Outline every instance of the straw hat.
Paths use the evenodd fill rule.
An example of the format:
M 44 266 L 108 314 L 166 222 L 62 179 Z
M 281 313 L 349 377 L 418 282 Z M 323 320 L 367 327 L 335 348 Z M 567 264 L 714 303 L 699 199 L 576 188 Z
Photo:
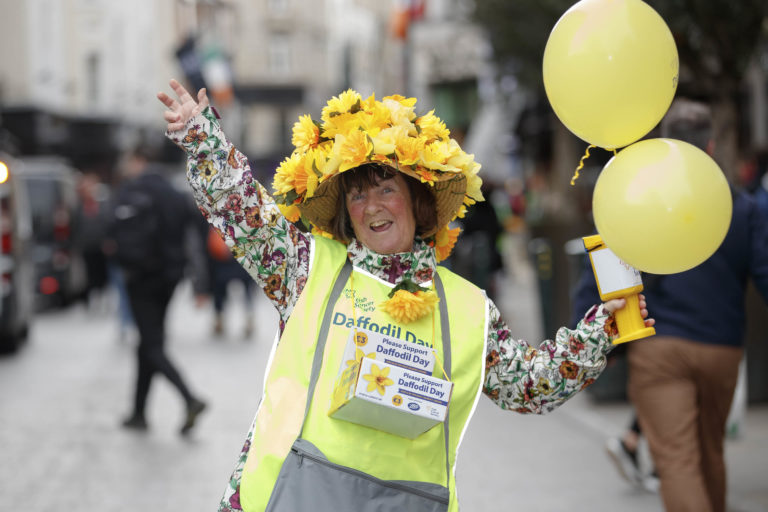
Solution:
M 364 164 L 379 164 L 403 173 L 427 185 L 436 198 L 437 224 L 435 229 L 419 235 L 425 238 L 435 235 L 458 216 L 463 216 L 466 207 L 483 200 L 480 190 L 482 181 L 477 174 L 480 168 L 473 156 L 463 152 L 444 124 L 432 111 L 420 116 L 414 112 L 416 99 L 389 95 L 378 102 L 373 95 L 364 100 L 358 93 L 350 89 L 331 99 L 322 110 L 321 121 L 313 121 L 309 115 L 302 115 L 293 127 L 293 153 L 282 162 L 276 171 L 273 181 L 275 198 L 288 218 L 295 221 L 299 216 L 312 225 L 326 232 L 331 231 L 331 220 L 336 216 L 339 187 L 338 175 Z

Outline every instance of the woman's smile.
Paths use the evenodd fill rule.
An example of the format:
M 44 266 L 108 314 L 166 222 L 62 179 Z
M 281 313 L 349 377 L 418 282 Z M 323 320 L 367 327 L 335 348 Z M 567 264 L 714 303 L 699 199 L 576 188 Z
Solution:
M 376 232 L 380 232 L 384 231 L 389 228 L 392 224 L 392 222 L 390 221 L 377 221 L 370 224 L 370 229 L 371 229 Z

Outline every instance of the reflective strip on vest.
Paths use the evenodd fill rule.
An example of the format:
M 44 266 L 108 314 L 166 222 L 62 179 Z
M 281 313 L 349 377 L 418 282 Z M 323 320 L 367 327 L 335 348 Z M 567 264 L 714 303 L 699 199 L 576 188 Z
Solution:
M 351 279 L 356 297 L 354 313 L 352 307 L 352 291 L 349 280 L 334 308 L 321 371 L 302 437 L 313 443 L 332 461 L 370 474 L 383 480 L 414 480 L 446 485 L 444 430 L 440 424 L 413 440 L 328 417 L 331 393 L 340 368 L 345 344 L 354 321 L 360 326 L 411 342 L 433 347 L 442 361 L 439 311 L 435 308 L 434 329 L 432 314 L 407 325 L 398 325 L 376 306 L 387 299 L 392 286 L 356 268 Z M 345 245 L 322 237 L 315 237 L 312 268 L 307 282 L 275 350 L 265 383 L 265 389 L 255 421 L 252 441 L 242 475 L 240 494 L 241 507 L 247 512 L 264 510 L 283 461 L 301 430 L 314 351 L 319 328 L 331 288 L 347 257 Z M 452 343 L 451 379 L 454 385 L 450 403 L 449 434 L 451 510 L 458 510 L 454 472 L 457 449 L 480 394 L 484 372 L 487 313 L 487 302 L 481 290 L 448 270 L 437 267 L 446 292 Z M 437 364 L 434 375 L 443 377 Z M 450 297 L 462 298 L 451 302 Z

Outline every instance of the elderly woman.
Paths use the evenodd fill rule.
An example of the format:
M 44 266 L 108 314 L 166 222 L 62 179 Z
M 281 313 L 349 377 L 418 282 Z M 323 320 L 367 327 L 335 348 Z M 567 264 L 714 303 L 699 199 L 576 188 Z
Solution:
M 237 259 L 261 286 L 280 314 L 279 335 L 267 371 L 261 403 L 219 510 L 274 511 L 332 510 L 354 512 L 380 510 L 437 511 L 458 510 L 454 474 L 458 446 L 481 392 L 502 408 L 524 413 L 548 413 L 592 382 L 602 371 L 615 334 L 612 313 L 625 305 L 622 299 L 592 307 L 574 331 L 560 328 L 555 339 L 535 347 L 512 337 L 498 310 L 480 289 L 435 263 L 448 256 L 458 234 L 447 226 L 481 197 L 477 163 L 460 149 L 433 111 L 417 117 L 414 100 L 392 95 L 380 101 L 347 91 L 329 101 L 318 123 L 303 115 L 293 128 L 294 152 L 276 169 L 273 199 L 255 179 L 246 158 L 226 139 L 202 89 L 195 100 L 179 83 L 170 81 L 178 101 L 161 92 L 157 96 L 167 107 L 168 136 L 188 153 L 188 178 L 202 213 L 227 242 Z M 350 331 L 364 326 L 398 334 L 403 341 L 431 348 L 436 356 L 435 376 L 448 378 L 453 385 L 446 420 L 412 439 L 329 416 L 329 407 Z M 292 223 L 301 219 L 313 232 L 307 235 Z

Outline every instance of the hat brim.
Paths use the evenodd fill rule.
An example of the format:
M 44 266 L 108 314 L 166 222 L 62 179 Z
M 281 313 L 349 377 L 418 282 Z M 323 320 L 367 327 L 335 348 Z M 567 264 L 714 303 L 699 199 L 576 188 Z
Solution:
M 437 222 L 435 227 L 418 235 L 424 238 L 431 236 L 454 219 L 464 201 L 467 185 L 466 177 L 460 173 L 441 173 L 432 184 L 425 183 L 427 187 L 434 196 L 437 214 Z M 332 232 L 332 221 L 336 215 L 339 192 L 339 175 L 338 174 L 319 184 L 312 197 L 297 205 L 303 217 L 316 226 L 326 232 Z M 420 182 L 422 182 L 417 173 L 405 168 L 397 169 L 387 166 L 394 171 L 398 171 Z

